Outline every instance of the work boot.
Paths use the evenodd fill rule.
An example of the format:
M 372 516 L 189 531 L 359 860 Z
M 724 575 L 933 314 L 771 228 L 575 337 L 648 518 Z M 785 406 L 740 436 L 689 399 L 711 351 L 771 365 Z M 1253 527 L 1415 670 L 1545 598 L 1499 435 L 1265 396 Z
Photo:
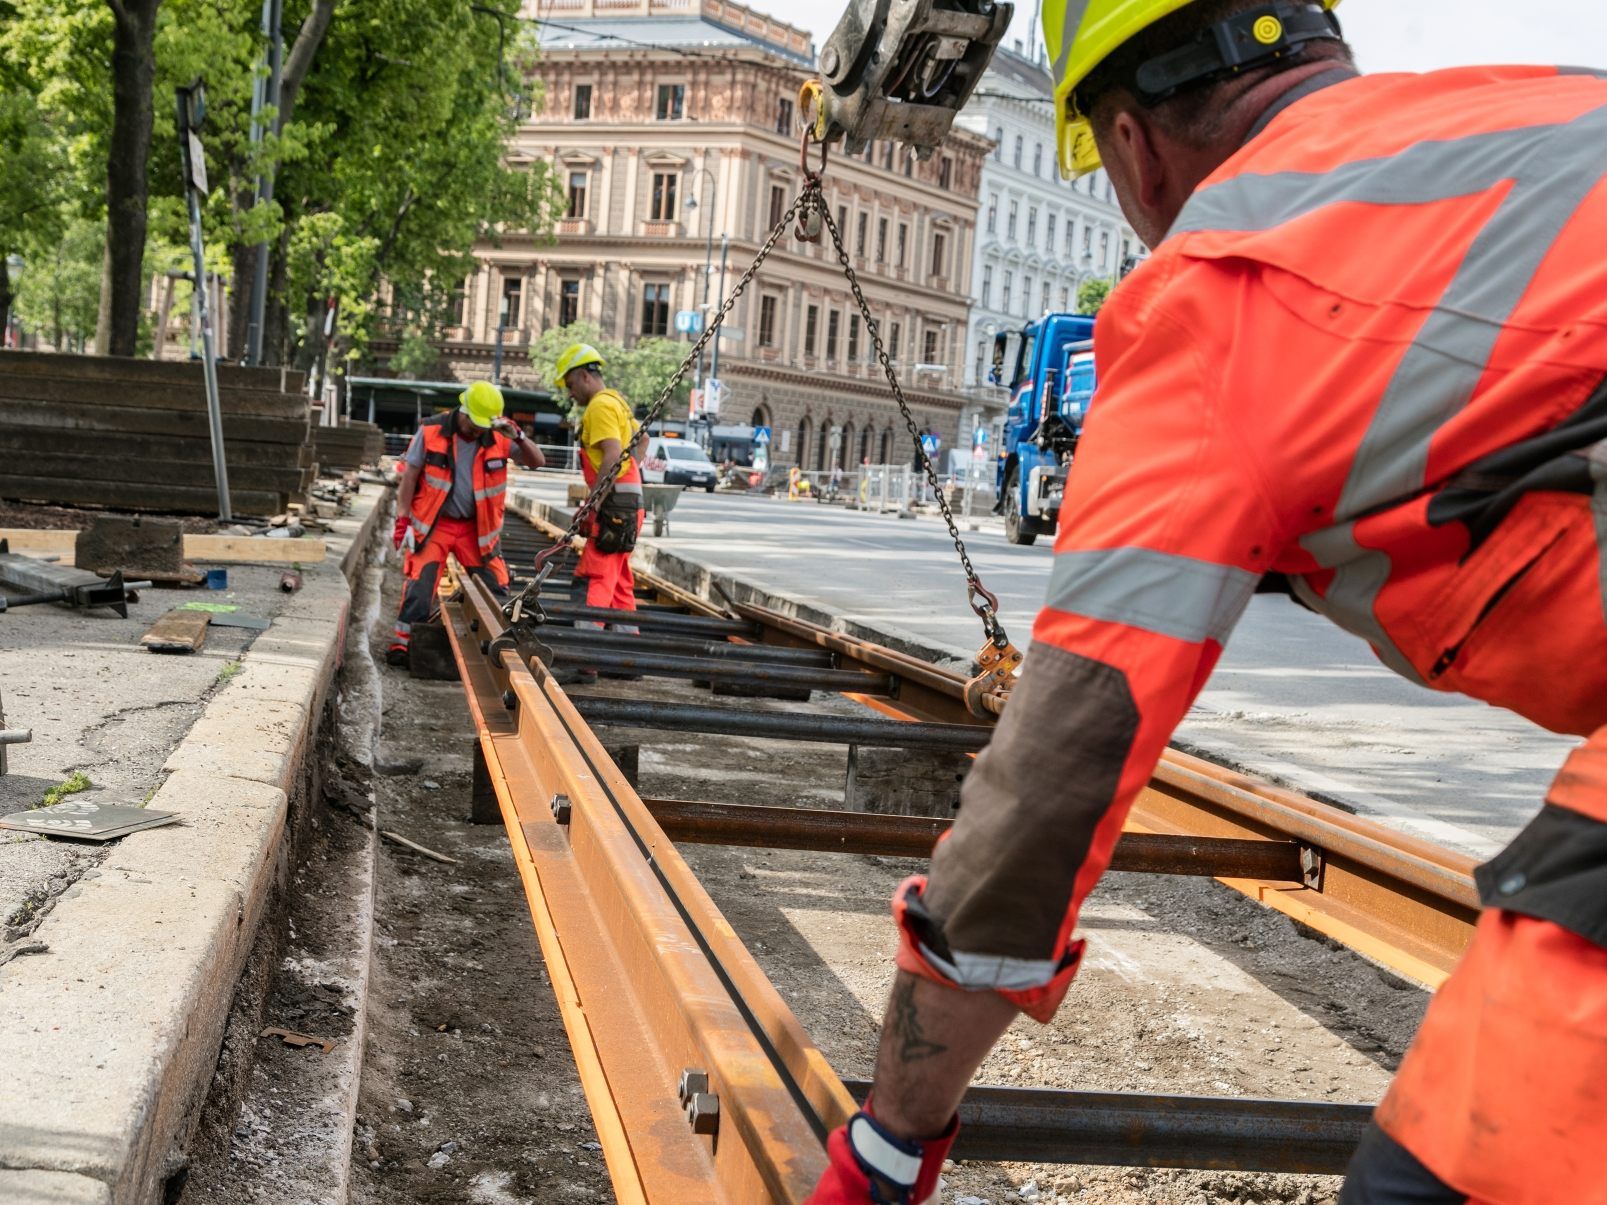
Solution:
M 409 650 L 407 646 L 394 645 L 388 648 L 385 658 L 387 665 L 394 667 L 408 667 L 410 660 Z

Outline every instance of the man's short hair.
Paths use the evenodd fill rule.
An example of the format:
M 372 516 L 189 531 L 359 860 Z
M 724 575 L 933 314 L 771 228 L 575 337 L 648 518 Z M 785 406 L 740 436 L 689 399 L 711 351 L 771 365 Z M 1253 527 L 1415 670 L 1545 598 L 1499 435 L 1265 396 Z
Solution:
M 1097 132 L 1106 130 L 1118 107 L 1144 110 L 1168 135 L 1197 150 L 1213 145 L 1225 135 L 1230 100 L 1273 75 L 1310 62 L 1329 59 L 1337 65 L 1354 65 L 1353 54 L 1347 42 L 1330 40 L 1311 41 L 1277 63 L 1255 68 L 1226 79 L 1203 82 L 1153 104 L 1144 99 L 1136 82 L 1139 68 L 1151 59 L 1188 44 L 1217 23 L 1266 4 L 1267 0 L 1196 0 L 1140 32 L 1105 59 L 1076 87 L 1079 111 L 1089 115 Z

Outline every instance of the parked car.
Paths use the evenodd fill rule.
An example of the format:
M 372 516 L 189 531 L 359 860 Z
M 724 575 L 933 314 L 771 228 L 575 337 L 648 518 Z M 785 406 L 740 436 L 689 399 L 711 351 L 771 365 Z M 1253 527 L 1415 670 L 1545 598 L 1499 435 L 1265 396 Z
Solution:
M 642 466 L 643 480 L 648 483 L 659 483 L 700 488 L 712 493 L 715 489 L 718 477 L 716 468 L 700 446 L 688 440 L 654 436 L 649 439 L 647 451 Z

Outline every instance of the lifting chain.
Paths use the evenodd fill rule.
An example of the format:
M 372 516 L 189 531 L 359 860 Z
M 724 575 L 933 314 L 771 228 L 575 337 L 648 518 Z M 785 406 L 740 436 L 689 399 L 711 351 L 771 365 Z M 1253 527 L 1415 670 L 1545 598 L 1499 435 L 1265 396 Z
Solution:
M 982 622 L 986 639 L 977 657 L 978 673 L 966 684 L 965 701 L 973 714 L 983 717 L 999 712 L 1023 657 L 1010 642 L 998 615 L 998 598 L 983 586 L 960 534 L 948 500 L 927 451 L 875 319 L 843 243 L 842 235 L 823 196 L 822 179 L 827 163 L 827 143 L 816 140 L 806 106 L 800 157 L 805 182 L 803 189 L 773 227 L 755 257 L 623 447 L 633 448 L 645 431 L 662 418 L 675 391 L 794 221 L 794 236 L 801 241 L 818 242 L 823 228 L 831 234 L 832 244 L 864 322 L 872 346 L 912 440 L 915 455 L 943 517 L 966 578 L 968 603 Z M 539 590 L 556 566 L 557 555 L 569 548 L 614 483 L 625 463 L 624 455 L 597 481 L 585 500 L 576 509 L 566 532 L 535 558 L 536 578 L 503 609 L 512 624 L 518 626 L 527 606 L 540 615 Z M 810 142 L 819 147 L 819 168 L 809 166 Z

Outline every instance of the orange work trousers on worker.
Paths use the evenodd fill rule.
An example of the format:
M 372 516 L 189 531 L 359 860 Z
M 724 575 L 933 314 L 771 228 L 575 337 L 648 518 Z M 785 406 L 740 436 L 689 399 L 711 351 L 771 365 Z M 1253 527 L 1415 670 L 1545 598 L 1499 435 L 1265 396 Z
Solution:
M 463 519 L 439 515 L 423 545 L 404 558 L 405 586 L 390 648 L 399 651 L 409 646 L 413 625 L 428 621 L 436 611 L 436 595 L 441 569 L 450 555 L 463 570 L 484 581 L 497 594 L 505 593 L 508 573 L 495 544 L 489 557 L 482 556 L 476 519 Z
M 575 576 L 587 578 L 586 602 L 588 606 L 627 611 L 636 611 L 634 575 L 630 564 L 631 553 L 604 553 L 596 550 L 589 539 L 576 565 Z M 645 515 L 640 509 L 637 513 L 637 525 L 639 533 Z

